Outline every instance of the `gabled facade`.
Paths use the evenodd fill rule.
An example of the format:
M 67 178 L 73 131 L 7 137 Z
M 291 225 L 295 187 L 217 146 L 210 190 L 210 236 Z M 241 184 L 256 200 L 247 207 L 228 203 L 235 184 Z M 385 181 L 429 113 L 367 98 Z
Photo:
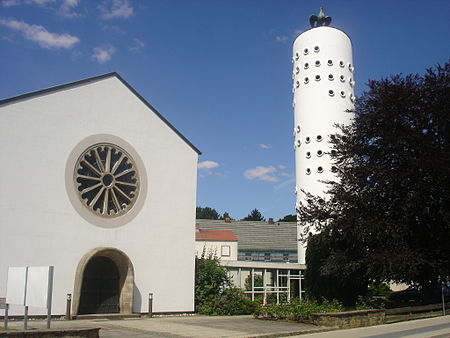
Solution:
M 0 101 L 0 154 L 3 159 L 0 176 L 0 297 L 5 297 L 8 266 L 54 266 L 52 314 L 65 314 L 67 293 L 72 295 L 72 314 L 116 312 L 122 313 L 147 312 L 148 293 L 153 293 L 153 311 L 158 312 L 193 311 L 195 229 L 196 168 L 199 151 L 126 82 L 116 72 Z M 11 314 L 20 314 L 24 308 L 11 305 Z M 96 287 L 105 278 L 112 281 L 110 286 Z M 30 314 L 44 313 L 43 309 L 30 309 Z

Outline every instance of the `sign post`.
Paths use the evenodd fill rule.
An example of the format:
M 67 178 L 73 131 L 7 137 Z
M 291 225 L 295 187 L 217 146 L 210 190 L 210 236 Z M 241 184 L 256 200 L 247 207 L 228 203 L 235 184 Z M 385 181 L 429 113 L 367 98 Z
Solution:
M 43 266 L 41 267 L 9 267 L 8 270 L 6 304 L 11 304 L 24 305 L 24 330 L 27 330 L 29 307 L 47 308 L 47 328 L 50 328 L 53 280 L 54 266 Z

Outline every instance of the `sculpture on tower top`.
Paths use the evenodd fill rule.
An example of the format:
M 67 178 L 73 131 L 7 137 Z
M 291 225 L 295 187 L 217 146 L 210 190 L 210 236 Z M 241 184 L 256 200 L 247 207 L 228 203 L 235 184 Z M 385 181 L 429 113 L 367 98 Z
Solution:
M 324 12 L 323 11 L 323 7 L 320 7 L 320 11 L 318 15 L 311 15 L 309 20 L 312 28 L 322 26 L 329 26 L 331 22 L 332 18 L 329 16 L 325 16 Z

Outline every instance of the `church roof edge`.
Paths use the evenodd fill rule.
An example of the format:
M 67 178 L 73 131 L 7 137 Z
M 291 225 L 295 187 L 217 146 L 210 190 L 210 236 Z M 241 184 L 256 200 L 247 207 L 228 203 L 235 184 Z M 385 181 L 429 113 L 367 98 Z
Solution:
M 3 104 L 11 103 L 18 100 L 25 99 L 35 96 L 44 94 L 71 87 L 101 80 L 112 77 L 116 77 L 120 81 L 153 112 L 170 128 L 182 139 L 199 155 L 201 155 L 201 151 L 196 147 L 183 135 L 162 115 L 126 81 L 116 72 L 111 72 L 100 75 L 84 79 L 39 90 L 4 99 L 0 100 L 0 106 L 5 105 Z

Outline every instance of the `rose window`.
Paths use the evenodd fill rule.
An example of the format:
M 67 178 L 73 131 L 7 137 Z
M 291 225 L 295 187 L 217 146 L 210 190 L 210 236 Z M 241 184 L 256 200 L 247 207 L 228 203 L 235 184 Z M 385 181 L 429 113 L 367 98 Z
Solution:
M 113 144 L 105 143 L 100 143 L 92 146 L 85 150 L 78 160 L 74 172 L 74 179 L 79 198 L 86 207 L 94 213 L 100 216 L 111 218 L 120 216 L 128 212 L 134 204 L 137 198 L 139 191 L 139 177 L 135 162 L 129 154 L 121 148 Z

